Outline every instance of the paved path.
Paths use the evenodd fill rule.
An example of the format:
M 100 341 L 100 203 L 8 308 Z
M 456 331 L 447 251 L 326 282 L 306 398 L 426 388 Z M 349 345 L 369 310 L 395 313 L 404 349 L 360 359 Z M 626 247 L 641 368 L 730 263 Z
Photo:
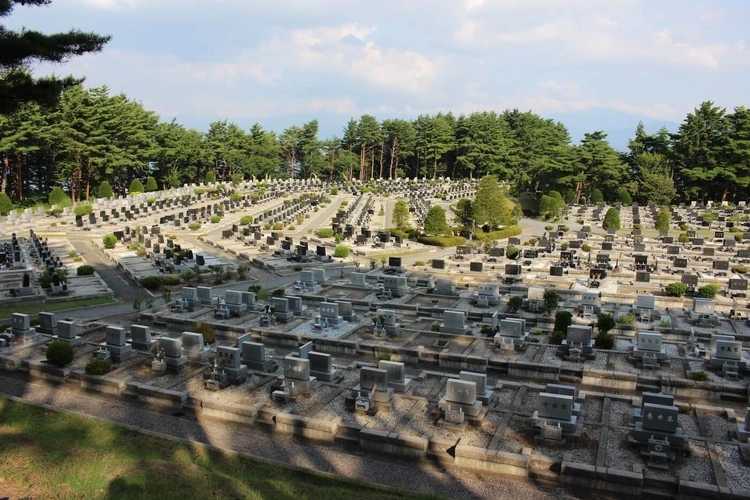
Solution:
M 138 404 L 129 404 L 122 399 L 85 393 L 65 385 L 56 388 L 28 381 L 23 374 L 0 374 L 0 396 L 12 396 L 33 404 L 45 404 L 56 410 L 73 411 L 158 434 L 207 444 L 223 449 L 247 454 L 260 459 L 325 472 L 329 472 L 365 481 L 427 493 L 435 493 L 445 498 L 460 499 L 507 499 L 542 500 L 583 498 L 593 500 L 613 497 L 600 495 L 596 492 L 580 491 L 572 492 L 558 485 L 513 479 L 485 474 L 479 475 L 455 468 L 443 469 L 431 463 L 414 464 L 389 457 L 376 456 L 359 450 L 353 454 L 322 444 L 314 445 L 287 435 L 269 434 L 257 428 L 215 421 L 153 412 Z

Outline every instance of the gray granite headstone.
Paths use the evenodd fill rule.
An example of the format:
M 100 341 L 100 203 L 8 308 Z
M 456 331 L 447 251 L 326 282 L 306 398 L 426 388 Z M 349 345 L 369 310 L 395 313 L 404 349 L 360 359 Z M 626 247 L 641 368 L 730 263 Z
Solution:
M 310 378 L 310 360 L 288 356 L 283 359 L 283 371 L 286 378 L 297 380 L 306 380 Z
M 330 373 L 333 368 L 333 359 L 331 355 L 326 353 L 321 353 L 312 351 L 308 353 L 308 359 L 310 362 L 310 370 L 314 372 Z
M 182 346 L 184 350 L 189 351 L 199 351 L 203 350 L 205 346 L 204 339 L 203 335 L 201 333 L 189 332 L 182 332 Z
M 720 359 L 733 360 L 738 361 L 742 359 L 742 341 L 733 341 L 719 340 L 716 344 L 716 357 Z
M 164 350 L 166 357 L 174 358 L 178 358 L 182 356 L 182 340 L 183 339 L 179 338 L 162 337 L 158 339 L 159 348 Z
M 388 371 L 383 369 L 367 367 L 362 367 L 360 371 L 360 389 L 363 390 L 368 391 L 375 387 L 377 391 L 387 391 L 388 387 Z
M 265 348 L 264 344 L 260 343 L 253 342 L 247 341 L 241 342 L 242 354 L 242 359 L 246 361 L 265 362 L 266 358 L 265 352 Z
M 405 367 L 404 363 L 382 360 L 380 360 L 378 364 L 378 368 L 384 370 L 388 371 L 388 381 L 400 383 L 404 381 L 405 377 Z
M 592 328 L 589 326 L 575 325 L 571 325 L 567 327 L 567 332 L 566 339 L 568 344 L 577 344 L 582 343 L 584 346 L 588 346 L 590 342 L 592 334 Z
M 540 393 L 538 401 L 538 416 L 542 418 L 549 418 L 559 420 L 568 421 L 572 418 L 574 401 L 572 396 L 560 394 Z
M 237 347 L 223 346 L 219 346 L 216 348 L 217 354 L 217 366 L 235 370 L 240 369 L 241 364 L 240 355 L 240 351 Z
M 125 329 L 120 327 L 108 326 L 106 329 L 105 340 L 106 338 L 106 344 L 120 347 L 125 346 L 127 342 Z
M 662 348 L 662 334 L 656 332 L 638 331 L 638 337 L 637 342 L 638 350 L 645 351 L 661 352 Z
M 477 394 L 477 386 L 475 382 L 471 381 L 452 379 L 448 379 L 446 386 L 446 402 L 472 405 L 476 402 Z
M 459 380 L 462 380 L 476 383 L 476 393 L 482 395 L 486 394 L 487 388 L 487 375 L 485 374 L 478 373 L 466 371 L 461 371 L 459 374 Z
M 678 425 L 678 417 L 679 411 L 677 407 L 671 406 L 666 406 L 650 403 L 644 403 L 642 413 L 642 424 L 644 430 L 651 430 L 669 434 L 676 432 Z
M 71 340 L 76 338 L 77 332 L 76 324 L 71 321 L 61 320 L 57 322 L 57 332 L 58 338 L 62 339 L 66 339 Z

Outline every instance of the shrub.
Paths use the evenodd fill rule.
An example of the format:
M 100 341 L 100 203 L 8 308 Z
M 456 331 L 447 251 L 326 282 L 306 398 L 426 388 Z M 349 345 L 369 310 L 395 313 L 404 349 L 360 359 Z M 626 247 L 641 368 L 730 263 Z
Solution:
M 616 322 L 620 324 L 631 324 L 635 322 L 636 321 L 636 317 L 632 314 L 624 314 L 617 317 Z
M 572 314 L 568 311 L 558 311 L 555 316 L 554 329 L 553 327 L 554 332 L 562 332 L 565 337 L 567 333 L 567 329 L 572 323 Z
M 337 195 L 339 191 L 338 188 L 339 187 L 332 187 L 329 192 L 330 192 L 331 195 Z
M 732 272 L 739 274 L 744 274 L 748 273 L 749 270 L 747 266 L 741 264 L 732 267 Z
M 440 329 L 440 324 L 436 322 L 431 324 L 431 331 L 436 332 L 438 332 Z
M 626 206 L 630 206 L 632 203 L 632 198 L 629 192 L 624 188 L 620 188 L 618 192 L 618 198 L 621 203 Z
M 520 250 L 518 248 L 514 247 L 508 247 L 506 251 L 506 255 L 509 259 L 513 260 L 517 259 L 520 254 Z
M 606 213 L 602 224 L 602 228 L 606 230 L 613 229 L 617 230 L 620 229 L 621 225 L 620 219 L 618 211 L 614 208 L 610 208 Z
M 681 231 L 688 231 L 689 229 L 689 225 L 687 224 L 680 224 L 679 226 Z
M 720 286 L 715 284 L 711 284 L 699 288 L 697 291 L 698 297 L 704 298 L 713 299 L 720 290 Z
M 581 246 L 581 250 L 585 252 L 591 252 L 591 246 L 587 244 L 582 244 Z
M 708 381 L 709 379 L 709 374 L 704 371 L 695 371 L 690 374 L 691 378 L 696 381 Z
M 465 238 L 458 236 L 425 236 L 418 239 L 419 242 L 425 245 L 431 246 L 446 247 L 451 247 L 455 246 L 462 245 L 466 242 Z
M 216 341 L 216 337 L 215 332 L 212 326 L 205 322 L 200 322 L 195 328 L 195 333 L 201 333 L 203 336 L 205 344 L 212 344 Z
M 105 235 L 102 240 L 104 248 L 107 249 L 112 249 L 116 246 L 117 240 L 116 236 L 115 235 L 110 233 Z
M 114 192 L 109 182 L 105 180 L 99 185 L 98 189 L 97 194 L 99 198 L 110 198 L 114 197 Z
M 66 193 L 59 186 L 55 186 L 51 191 L 48 197 L 49 205 L 57 205 L 64 206 L 70 203 L 70 199 Z
M 148 276 L 143 279 L 142 283 L 143 287 L 149 290 L 156 290 L 160 288 L 162 284 L 162 277 L 154 275 L 155 276 Z
M 274 297 L 284 297 L 286 292 L 285 291 L 283 288 L 279 288 L 272 291 L 271 294 Z
M 193 193 L 199 196 L 205 193 L 205 190 L 201 188 L 196 188 Z
M 241 199 L 241 195 L 237 193 L 233 193 L 229 195 L 229 200 L 235 202 L 240 200 Z
M 523 301 L 522 297 L 518 296 L 512 296 L 508 299 L 507 308 L 508 311 L 514 313 L 518 311 L 521 308 Z
M 390 361 L 392 357 L 391 358 L 391 353 L 381 353 L 378 355 L 378 359 L 381 360 L 386 361 Z
M 681 243 L 688 243 L 690 240 L 687 233 L 685 232 L 683 232 L 679 234 L 678 238 L 678 242 Z
M 201 224 L 198 222 L 191 222 L 188 226 L 189 229 L 193 231 L 196 231 L 200 229 L 201 228 Z
M 550 314 L 557 310 L 559 306 L 560 296 L 554 288 L 549 288 L 545 290 L 543 295 L 544 307 L 545 312 Z
M 63 367 L 73 361 L 74 355 L 73 347 L 69 343 L 62 341 L 54 341 L 48 345 L 45 351 L 45 355 L 48 362 L 53 365 L 59 367 Z
M 482 232 L 478 232 L 476 236 L 476 240 L 495 240 L 504 239 L 515 236 L 521 234 L 522 230 L 519 226 L 509 226 L 499 230 L 486 233 Z
M 329 238 L 334 236 L 334 232 L 332 228 L 322 228 L 315 231 L 315 235 L 321 238 Z
M 595 338 L 595 347 L 602 349 L 609 350 L 613 348 L 615 344 L 615 336 L 612 334 L 603 333 L 599 333 Z
M 528 240 L 528 244 L 533 246 L 534 245 L 538 242 L 538 239 L 536 238 L 532 238 Z
M 343 207 L 341 208 L 348 206 L 348 202 L 347 200 L 343 200 L 340 205 L 340 207 Z
M 204 182 L 206 184 L 212 184 L 216 182 L 216 177 L 214 172 L 212 171 L 207 171 L 205 175 Z
M 603 202 L 604 200 L 602 193 L 599 189 L 595 189 L 592 191 L 591 198 L 591 202 L 594 204 L 598 204 Z
M 147 179 L 146 184 L 146 191 L 149 192 L 157 191 L 158 189 L 158 185 L 156 180 L 153 176 L 149 176 Z
M 292 231 L 296 230 L 296 227 L 293 225 L 289 225 L 287 229 L 290 231 Z
M 562 342 L 566 337 L 566 333 L 561 331 L 555 331 L 550 335 L 549 340 L 550 344 L 554 344 L 558 345 L 562 343 Z
M 614 318 L 611 314 L 605 313 L 599 313 L 597 316 L 597 328 L 601 334 L 608 334 L 609 331 L 616 327 L 616 323 Z
M 280 223 L 276 223 L 272 225 L 272 229 L 276 231 L 279 231 L 283 229 L 283 225 Z
M 350 251 L 349 247 L 348 247 L 344 245 L 337 245 L 334 251 L 334 257 L 341 258 L 345 258 L 349 255 Z
M 4 216 L 14 209 L 13 203 L 9 196 L 5 192 L 0 192 L 0 214 Z
M 213 215 L 210 220 L 213 224 L 219 223 L 221 220 L 221 216 L 217 215 Z
M 131 183 L 129 187 L 129 194 L 133 194 L 146 192 L 145 191 L 145 189 L 142 183 L 139 179 L 134 179 Z
M 112 370 L 112 364 L 109 360 L 101 359 L 92 359 L 86 364 L 85 369 L 85 373 L 92 375 L 104 375 L 108 373 Z
M 554 228 L 555 227 L 551 225 L 547 225 L 544 227 L 546 231 L 552 231 Z
M 679 282 L 675 282 L 667 285 L 664 290 L 668 296 L 679 297 L 683 296 L 687 291 L 687 285 L 683 283 Z
M 641 224 L 635 223 L 637 224 L 633 224 L 633 229 L 640 229 L 642 228 Z
M 84 205 L 79 205 L 75 207 L 74 212 L 75 215 L 81 216 L 91 214 L 93 211 L 93 206 L 88 204 L 82 204 Z
M 241 225 L 246 226 L 253 223 L 254 218 L 250 215 L 246 215 L 246 216 L 241 217 L 240 222 Z
M 94 269 L 92 266 L 88 265 L 82 265 L 84 266 L 79 266 L 76 271 L 77 275 L 80 276 L 84 276 L 93 275 L 94 273 Z

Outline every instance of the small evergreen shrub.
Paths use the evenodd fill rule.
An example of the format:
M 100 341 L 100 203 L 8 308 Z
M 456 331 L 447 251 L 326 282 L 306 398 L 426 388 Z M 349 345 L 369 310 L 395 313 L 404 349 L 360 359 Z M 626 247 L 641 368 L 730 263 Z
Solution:
M 77 275 L 80 276 L 84 276 L 93 275 L 94 273 L 94 268 L 90 265 L 82 265 L 84 266 L 79 266 L 76 271 Z
M 112 249 L 116 246 L 117 240 L 116 236 L 115 235 L 110 233 L 110 234 L 105 235 L 102 240 L 104 248 L 107 249 Z
M 101 359 L 92 359 L 86 364 L 85 368 L 85 372 L 90 375 L 104 375 L 108 373 L 112 370 L 112 364 L 109 360 Z
M 54 341 L 48 345 L 45 351 L 45 355 L 48 362 L 53 365 L 59 367 L 64 367 L 73 361 L 74 357 L 74 352 L 73 348 L 69 343 L 62 341 Z

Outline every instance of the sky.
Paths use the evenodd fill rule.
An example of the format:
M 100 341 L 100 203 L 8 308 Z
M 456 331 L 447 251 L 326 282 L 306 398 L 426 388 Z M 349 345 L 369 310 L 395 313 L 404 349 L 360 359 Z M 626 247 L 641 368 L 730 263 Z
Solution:
M 576 141 L 587 131 L 604 130 L 620 150 L 641 119 L 650 131 L 662 125 L 675 129 L 690 111 L 707 99 L 730 110 L 739 105 L 749 105 L 750 51 L 744 38 L 750 21 L 750 2 L 744 0 L 499 0 L 56 0 L 49 7 L 17 7 L 4 22 L 10 28 L 24 27 L 50 32 L 78 29 L 112 35 L 112 40 L 101 53 L 74 58 L 62 66 L 38 65 L 34 73 L 86 76 L 86 87 L 107 85 L 113 93 L 123 92 L 167 120 L 175 118 L 184 125 L 206 131 L 210 122 L 227 119 L 247 129 L 255 122 L 279 132 L 288 126 L 319 118 L 322 138 L 340 134 L 348 119 L 368 113 L 381 119 L 451 111 L 455 114 L 516 108 L 563 121 Z

